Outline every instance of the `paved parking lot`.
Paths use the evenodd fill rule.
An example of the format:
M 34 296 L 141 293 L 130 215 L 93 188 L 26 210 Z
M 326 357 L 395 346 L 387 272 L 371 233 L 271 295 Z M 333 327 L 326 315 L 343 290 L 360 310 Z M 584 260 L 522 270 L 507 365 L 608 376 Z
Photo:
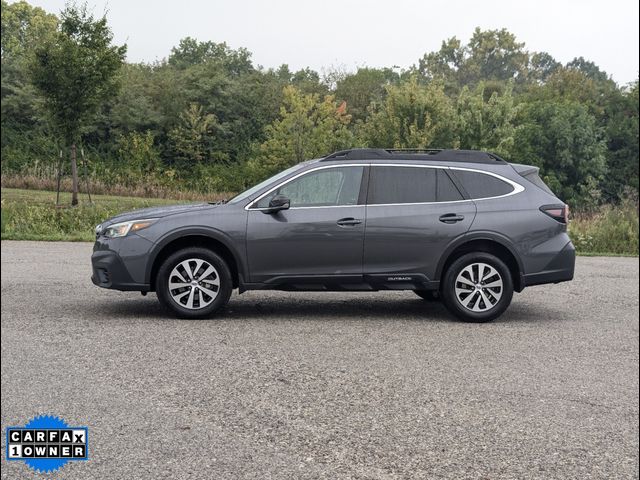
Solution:
M 475 478 L 638 478 L 638 258 L 578 258 L 575 282 L 531 288 L 516 296 L 510 310 L 495 323 L 482 325 L 456 323 L 439 304 L 429 304 L 409 292 L 306 294 L 255 291 L 233 296 L 223 317 L 194 321 L 167 319 L 154 296 L 101 290 L 90 283 L 89 243 L 2 242 L 2 426 L 19 425 L 38 414 L 57 414 L 71 424 L 89 426 L 91 460 L 67 464 L 55 478 L 207 478 L 362 478 Z M 23 463 L 2 461 L 2 478 L 34 478 L 34 474 Z

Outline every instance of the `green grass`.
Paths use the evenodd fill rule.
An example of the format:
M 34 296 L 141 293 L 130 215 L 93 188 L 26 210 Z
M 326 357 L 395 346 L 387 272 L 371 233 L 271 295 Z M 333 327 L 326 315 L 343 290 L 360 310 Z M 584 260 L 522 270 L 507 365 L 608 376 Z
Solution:
M 3 188 L 1 195 L 2 212 L 1 225 L 1 239 L 7 240 L 89 241 L 93 241 L 95 237 L 93 231 L 95 225 L 114 215 L 127 211 L 154 206 L 189 202 L 166 199 L 153 199 L 133 197 L 121 197 L 105 195 L 92 195 L 93 204 L 88 203 L 87 197 L 82 195 L 78 206 L 70 207 L 71 193 L 60 193 L 61 208 L 55 206 L 56 192 Z
M 578 256 L 591 257 L 620 257 L 633 258 L 638 257 L 638 253 L 632 254 L 618 253 L 614 253 L 590 252 L 578 251 L 577 254 Z
M 60 203 L 65 207 L 55 207 L 56 193 L 49 191 L 3 188 L 1 198 L 2 207 L 1 236 L 3 240 L 93 241 L 94 237 L 93 229 L 97 224 L 114 215 L 127 211 L 154 206 L 181 203 L 189 203 L 184 200 L 156 199 L 102 195 L 92 195 L 93 203 L 89 204 L 85 195 L 81 195 L 79 207 L 70 207 L 71 193 L 61 193 Z M 636 202 L 629 200 L 617 206 L 605 205 L 595 212 L 574 215 L 568 229 L 579 255 L 613 255 L 638 256 L 638 210 Z
M 142 208 L 150 206 L 165 205 L 179 203 L 188 203 L 188 202 L 169 199 L 159 199 L 105 195 L 92 195 L 91 197 L 95 205 L 110 207 L 129 206 L 136 208 Z M 56 196 L 56 192 L 39 190 L 32 190 L 9 188 L 2 188 L 1 197 L 3 201 L 14 203 L 29 203 L 55 206 Z M 60 204 L 63 206 L 70 206 L 72 197 L 71 193 L 65 192 L 60 192 Z M 80 206 L 88 204 L 88 197 L 84 194 L 79 194 Z
M 576 214 L 570 222 L 569 233 L 578 253 L 592 255 L 615 255 L 638 256 L 639 239 L 638 208 L 637 203 L 629 199 L 616 206 L 605 205 L 596 211 L 586 214 Z

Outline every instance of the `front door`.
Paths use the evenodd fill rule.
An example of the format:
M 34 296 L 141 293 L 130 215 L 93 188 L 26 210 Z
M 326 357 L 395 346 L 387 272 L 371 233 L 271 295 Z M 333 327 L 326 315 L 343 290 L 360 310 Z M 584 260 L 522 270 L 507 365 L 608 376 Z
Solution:
M 361 190 L 365 166 L 344 166 L 323 167 L 304 173 L 285 182 L 262 197 L 249 208 L 247 231 L 247 248 L 251 283 L 275 282 L 291 277 L 310 276 L 347 276 L 362 277 L 363 244 L 365 223 L 365 208 Z M 284 195 L 290 199 L 290 208 L 276 213 L 264 213 L 264 209 L 275 195 Z

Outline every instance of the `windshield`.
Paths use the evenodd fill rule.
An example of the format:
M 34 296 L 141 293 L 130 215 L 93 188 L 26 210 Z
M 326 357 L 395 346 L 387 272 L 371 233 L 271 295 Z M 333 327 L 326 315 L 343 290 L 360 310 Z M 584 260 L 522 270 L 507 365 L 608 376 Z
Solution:
M 239 194 L 230 200 L 228 203 L 236 203 L 249 198 L 254 194 L 270 184 L 285 177 L 291 173 L 299 169 L 308 162 L 303 163 L 295 165 L 275 175 L 252 187 Z

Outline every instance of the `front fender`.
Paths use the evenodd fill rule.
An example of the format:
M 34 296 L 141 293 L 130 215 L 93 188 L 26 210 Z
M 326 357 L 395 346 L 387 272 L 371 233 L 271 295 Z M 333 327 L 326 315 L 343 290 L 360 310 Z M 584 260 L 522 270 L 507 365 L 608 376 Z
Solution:
M 152 283 L 151 278 L 155 263 L 159 255 L 167 246 L 176 241 L 190 237 L 202 237 L 222 244 L 232 255 L 238 268 L 238 273 L 241 283 L 243 278 L 247 278 L 247 267 L 242 254 L 237 247 L 238 240 L 234 240 L 231 236 L 217 229 L 205 226 L 192 226 L 177 228 L 167 233 L 157 241 L 149 254 L 149 258 L 146 269 L 145 280 L 150 284 Z M 240 245 L 244 245 L 243 241 Z

